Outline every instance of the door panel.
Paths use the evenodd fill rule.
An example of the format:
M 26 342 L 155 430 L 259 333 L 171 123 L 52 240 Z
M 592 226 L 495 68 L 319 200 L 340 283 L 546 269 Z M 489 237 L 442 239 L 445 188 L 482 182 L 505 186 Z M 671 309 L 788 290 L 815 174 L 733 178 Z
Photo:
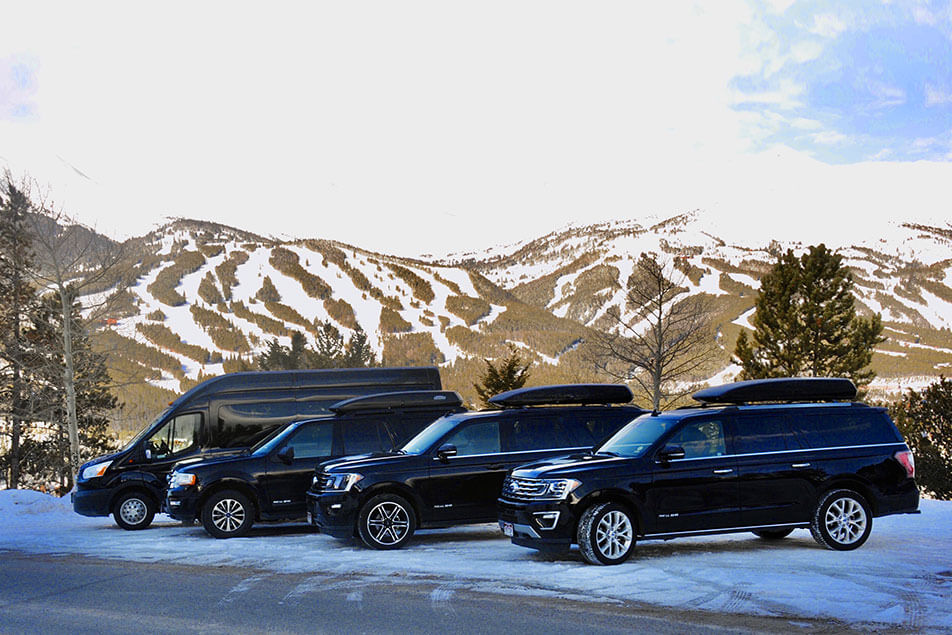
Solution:
M 334 422 L 329 421 L 303 424 L 281 448 L 294 448 L 294 456 L 289 465 L 276 456 L 281 449 L 277 449 L 269 458 L 267 472 L 262 477 L 262 487 L 263 497 L 259 502 L 263 513 L 291 518 L 305 517 L 306 513 L 306 493 L 310 485 L 315 467 L 320 463 L 334 457 L 333 440 Z

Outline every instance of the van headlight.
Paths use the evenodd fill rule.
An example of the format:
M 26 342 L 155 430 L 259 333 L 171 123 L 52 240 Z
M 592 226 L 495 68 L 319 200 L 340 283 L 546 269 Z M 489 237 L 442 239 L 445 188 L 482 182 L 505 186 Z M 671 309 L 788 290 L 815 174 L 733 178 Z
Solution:
M 197 482 L 196 474 L 180 472 L 173 472 L 169 482 L 169 487 L 171 488 L 195 485 Z
M 88 466 L 82 470 L 80 477 L 83 480 L 89 480 L 89 479 L 101 477 L 112 463 L 113 462 L 110 460 L 105 461 Z
M 348 491 L 358 482 L 364 477 L 360 474 L 356 473 L 334 473 L 327 475 L 327 479 L 325 487 L 325 491 Z

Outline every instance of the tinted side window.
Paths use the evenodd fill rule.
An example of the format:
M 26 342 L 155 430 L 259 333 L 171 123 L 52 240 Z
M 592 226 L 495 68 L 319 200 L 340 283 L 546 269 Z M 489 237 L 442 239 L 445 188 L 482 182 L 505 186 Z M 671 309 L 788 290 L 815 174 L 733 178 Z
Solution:
M 565 447 L 561 444 L 562 440 L 558 438 L 559 428 L 556 415 L 547 415 L 542 416 L 524 413 L 513 418 L 511 424 L 506 445 L 506 451 L 515 452 L 536 450 L 544 448 Z
M 375 419 L 345 419 L 340 422 L 343 445 L 342 451 L 345 455 L 364 454 L 383 451 L 392 449 L 389 437 L 382 422 Z
M 791 416 L 791 423 L 804 446 L 816 448 L 874 444 L 896 442 L 900 440 L 898 434 L 885 413 L 868 410 L 856 410 L 852 409 L 848 410 Z
M 734 420 L 733 453 L 740 454 L 773 452 L 798 448 L 795 442 L 788 443 L 788 439 L 792 440 L 787 432 L 783 416 L 762 415 L 764 416 L 739 416 Z
M 199 412 L 180 415 L 169 421 L 164 425 L 149 438 L 146 446 L 150 451 L 153 460 L 161 460 L 194 448 L 197 444 L 202 422 L 202 416 Z
M 667 443 L 672 446 L 681 446 L 685 452 L 685 458 L 701 458 L 719 456 L 726 454 L 726 445 L 722 422 L 714 420 L 688 423 L 671 437 Z
M 457 455 L 461 456 L 481 454 L 492 454 L 500 452 L 500 444 L 499 423 L 498 419 L 491 419 L 474 422 L 461 428 L 449 436 L 443 443 L 454 444 L 457 448 Z
M 305 458 L 329 457 L 333 455 L 333 421 L 305 424 L 296 432 L 287 445 L 294 448 L 294 459 Z
M 265 437 L 276 428 L 291 422 L 330 412 L 326 408 L 337 401 L 317 401 L 280 401 L 249 403 L 238 403 L 223 405 L 218 408 L 218 417 L 214 447 L 249 447 Z

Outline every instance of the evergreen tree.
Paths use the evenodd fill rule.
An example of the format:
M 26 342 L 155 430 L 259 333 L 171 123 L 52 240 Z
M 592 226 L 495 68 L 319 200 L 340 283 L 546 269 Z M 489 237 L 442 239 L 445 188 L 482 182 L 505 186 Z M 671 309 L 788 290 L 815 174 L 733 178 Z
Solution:
M 307 356 L 311 368 L 336 368 L 342 366 L 342 359 L 344 352 L 344 340 L 338 329 L 329 321 L 319 323 L 315 340 L 315 349 Z
M 358 325 L 354 333 L 349 339 L 342 358 L 342 367 L 355 368 L 375 366 L 377 362 L 375 353 L 369 344 L 366 334 Z
M 510 346 L 508 355 L 496 365 L 484 358 L 486 369 L 479 379 L 479 383 L 473 384 L 476 391 L 485 407 L 490 407 L 488 399 L 503 392 L 523 387 L 530 376 L 529 369 L 532 364 L 531 360 L 525 361 L 514 347 Z
M 290 347 L 283 347 L 276 338 L 270 341 L 267 350 L 256 359 L 257 365 L 261 370 L 291 370 L 309 368 L 309 358 L 311 353 L 307 346 L 307 340 L 302 333 L 296 331 L 292 334 Z
M 736 342 L 734 360 L 742 366 L 741 379 L 793 376 L 847 376 L 860 387 L 867 385 L 876 374 L 868 367 L 871 361 L 874 347 L 883 340 L 881 319 L 878 314 L 866 319 L 856 315 L 852 291 L 853 285 L 852 276 L 842 262 L 842 257 L 822 245 L 809 247 L 808 252 L 798 258 L 789 250 L 780 256 L 772 269 L 763 277 L 752 320 L 754 331 L 751 338 L 743 331 Z
M 32 207 L 27 193 L 13 183 L 11 176 L 7 172 L 0 187 L 0 378 L 0 410 L 6 423 L 4 427 L 8 441 L 4 459 L 4 477 L 8 488 L 18 488 L 21 478 L 22 442 L 26 426 L 32 417 L 33 395 L 30 379 L 35 358 L 29 332 L 32 317 L 39 309 L 35 288 L 29 276 L 33 263 L 32 237 L 27 226 L 27 217 Z
M 923 489 L 940 499 L 952 501 L 952 380 L 942 377 L 920 393 L 910 389 L 899 402 L 890 406 L 890 412 L 914 455 L 916 464 L 916 480 Z

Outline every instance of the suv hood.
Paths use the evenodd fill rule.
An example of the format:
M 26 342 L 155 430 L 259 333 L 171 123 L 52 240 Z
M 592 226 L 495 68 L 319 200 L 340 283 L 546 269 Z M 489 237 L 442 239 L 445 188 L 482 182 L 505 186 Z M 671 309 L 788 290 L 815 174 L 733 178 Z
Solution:
M 231 454 L 221 457 L 213 457 L 215 458 L 204 457 L 196 461 L 185 460 L 175 464 L 173 471 L 181 471 L 189 473 L 196 473 L 208 467 L 215 467 L 230 464 L 246 463 L 250 460 L 257 460 L 262 457 L 253 457 L 245 451 L 239 454 Z
M 513 476 L 525 478 L 565 478 L 596 469 L 609 469 L 618 465 L 622 462 L 635 460 L 629 457 L 618 457 L 609 455 L 575 454 L 573 455 L 553 458 L 521 466 L 512 471 Z
M 366 455 L 350 456 L 326 462 L 317 467 L 317 471 L 336 472 L 348 472 L 364 470 L 385 470 L 402 466 L 408 462 L 418 460 L 418 455 L 390 453 L 385 454 L 377 453 Z

